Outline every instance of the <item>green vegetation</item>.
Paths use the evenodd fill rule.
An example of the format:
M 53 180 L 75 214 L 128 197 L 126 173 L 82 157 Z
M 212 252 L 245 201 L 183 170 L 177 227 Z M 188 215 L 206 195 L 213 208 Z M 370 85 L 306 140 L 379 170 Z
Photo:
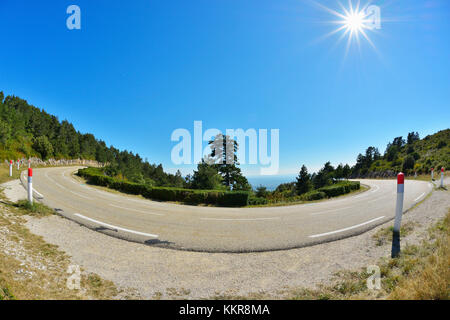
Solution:
M 336 169 L 328 161 L 317 173 L 309 174 L 305 165 L 303 165 L 295 182 L 287 183 L 279 185 L 275 190 L 270 192 L 265 188 L 261 186 L 257 188 L 249 198 L 249 205 L 261 205 L 281 203 L 298 203 L 306 201 L 313 201 L 340 196 L 361 189 L 360 182 L 347 181 L 346 179 L 350 174 L 351 170 L 349 166 L 339 165 Z
M 137 195 L 141 195 L 146 198 L 155 200 L 166 201 L 173 201 L 196 205 L 201 204 L 205 204 L 223 206 L 227 207 L 246 206 L 248 201 L 249 192 L 241 191 L 200 190 L 187 189 L 183 188 L 159 187 L 155 187 L 145 184 L 140 184 L 118 179 L 105 175 L 101 169 L 97 168 L 86 168 L 78 171 L 78 175 L 86 179 L 88 183 L 106 187 L 126 193 Z
M 31 204 L 26 200 L 20 200 L 16 205 L 23 213 L 28 215 L 40 217 L 48 216 L 54 214 L 54 210 L 41 203 L 37 202 L 36 201 Z
M 212 140 L 208 142 L 212 152 L 199 163 L 197 169 L 192 176 L 188 175 L 185 180 L 184 187 L 190 189 L 219 190 L 250 191 L 251 187 L 247 180 L 242 174 L 240 168 L 238 168 L 239 162 L 238 163 L 237 152 L 239 147 L 237 142 L 230 137 L 219 134 Z
M 436 172 L 442 167 L 449 167 L 450 163 L 450 128 L 425 137 L 424 139 L 420 139 L 418 132 L 412 132 L 408 134 L 406 142 L 401 136 L 396 138 L 386 146 L 386 151 L 382 157 L 377 148 L 371 147 L 367 148 L 365 154 L 358 154 L 356 165 L 352 168 L 351 177 L 383 177 L 392 176 L 401 171 L 408 175 L 412 175 L 415 171 L 418 174 L 429 174 L 431 168 L 435 168 Z

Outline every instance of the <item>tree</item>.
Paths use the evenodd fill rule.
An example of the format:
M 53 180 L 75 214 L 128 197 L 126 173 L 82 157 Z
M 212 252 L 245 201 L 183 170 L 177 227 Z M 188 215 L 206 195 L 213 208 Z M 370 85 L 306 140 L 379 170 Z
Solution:
M 337 168 L 335 170 L 335 178 L 340 179 L 344 178 L 343 171 L 343 164 L 339 164 Z
M 314 177 L 313 182 L 315 189 L 316 189 L 332 184 L 332 180 L 334 177 L 334 169 L 330 162 L 326 162 L 323 167 Z
M 347 164 L 343 167 L 343 171 L 342 174 L 344 178 L 348 179 L 350 177 L 351 173 L 351 169 L 349 165 Z
M 46 160 L 52 156 L 53 154 L 53 147 L 46 136 L 41 136 L 37 138 L 36 138 L 33 145 L 33 148 L 41 155 L 42 159 Z
M 408 132 L 407 140 L 407 144 L 411 144 L 415 142 L 416 141 L 420 140 L 419 135 L 419 133 L 417 132 L 410 132 L 409 134 Z
M 0 142 L 6 149 L 8 144 L 8 143 L 11 138 L 11 129 L 7 122 L 5 122 L 0 119 Z
M 301 169 L 297 178 L 296 187 L 296 193 L 299 195 L 303 194 L 311 190 L 312 186 L 311 180 L 311 176 L 308 172 L 306 165 L 302 165 Z
M 241 169 L 236 166 L 239 165 L 237 157 L 237 152 L 239 147 L 237 142 L 229 137 L 219 133 L 213 140 L 209 141 L 211 152 L 210 156 L 207 160 L 207 162 L 216 167 L 218 172 L 222 177 L 222 182 L 228 189 L 239 190 L 243 190 L 247 191 L 252 189 L 246 178 L 241 174 Z
M 219 174 L 216 166 L 212 165 L 208 163 L 203 159 L 202 162 L 198 164 L 197 169 L 193 174 L 191 184 L 193 189 L 214 190 L 223 189 L 222 184 L 222 178 Z
M 257 188 L 255 194 L 258 198 L 259 197 L 265 198 L 267 196 L 268 192 L 266 187 L 261 185 L 258 187 Z
M 403 163 L 403 167 L 402 168 L 403 172 L 407 173 L 408 172 L 414 168 L 415 162 L 414 157 L 410 155 L 408 155 L 405 159 Z

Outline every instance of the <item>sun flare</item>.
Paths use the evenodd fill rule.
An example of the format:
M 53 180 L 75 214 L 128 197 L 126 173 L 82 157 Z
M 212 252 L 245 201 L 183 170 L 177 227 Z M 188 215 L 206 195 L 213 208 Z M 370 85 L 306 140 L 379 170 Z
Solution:
M 341 10 L 334 10 L 319 4 L 320 7 L 338 18 L 333 21 L 328 21 L 337 26 L 337 28 L 326 35 L 326 37 L 336 34 L 340 34 L 338 41 L 339 42 L 345 38 L 347 38 L 346 55 L 352 42 L 354 42 L 361 48 L 361 38 L 363 38 L 376 50 L 375 46 L 369 37 L 369 31 L 373 31 L 381 28 L 380 19 L 380 12 L 378 7 L 373 5 L 368 4 L 361 6 L 360 1 L 355 1 L 355 5 L 349 0 L 346 8 L 339 2 Z
M 360 32 L 361 30 L 364 26 L 364 20 L 365 16 L 364 13 L 360 12 L 356 12 L 348 14 L 344 20 L 345 26 L 348 29 L 353 32 Z

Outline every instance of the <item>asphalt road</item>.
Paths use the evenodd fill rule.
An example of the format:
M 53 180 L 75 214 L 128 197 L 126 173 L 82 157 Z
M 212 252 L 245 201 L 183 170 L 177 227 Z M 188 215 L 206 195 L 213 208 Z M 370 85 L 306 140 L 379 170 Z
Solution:
M 137 197 L 107 192 L 87 185 L 72 177 L 77 167 L 60 167 L 56 168 L 34 169 L 33 186 L 37 192 L 35 196 L 62 215 L 87 227 L 120 238 L 152 245 L 187 250 L 214 252 L 246 252 L 289 249 L 335 240 L 362 233 L 393 218 L 395 213 L 396 191 L 396 180 L 360 180 L 364 184 L 370 186 L 370 190 L 365 192 L 322 202 L 290 206 L 255 208 L 226 208 L 187 206 L 141 199 Z M 428 182 L 405 180 L 405 190 L 404 211 L 422 200 L 432 189 L 432 184 Z M 21 178 L 26 185 L 26 175 L 23 171 Z

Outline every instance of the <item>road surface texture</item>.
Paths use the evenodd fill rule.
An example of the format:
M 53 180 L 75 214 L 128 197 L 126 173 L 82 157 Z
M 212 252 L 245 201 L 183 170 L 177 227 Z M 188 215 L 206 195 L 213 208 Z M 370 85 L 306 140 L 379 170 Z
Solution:
M 362 233 L 390 220 L 394 217 L 396 197 L 396 180 L 361 180 L 371 188 L 367 192 L 322 202 L 289 206 L 257 208 L 227 208 L 188 206 L 152 201 L 104 191 L 87 185 L 72 177 L 77 167 L 60 167 L 58 168 L 35 169 L 33 177 L 33 185 L 36 192 L 35 196 L 67 218 L 97 231 L 120 238 L 150 245 L 184 250 L 214 252 L 253 252 L 297 248 L 337 240 Z M 410 208 L 423 199 L 432 189 L 432 183 L 406 180 L 404 210 Z M 25 171 L 21 176 L 24 184 L 26 180 Z

